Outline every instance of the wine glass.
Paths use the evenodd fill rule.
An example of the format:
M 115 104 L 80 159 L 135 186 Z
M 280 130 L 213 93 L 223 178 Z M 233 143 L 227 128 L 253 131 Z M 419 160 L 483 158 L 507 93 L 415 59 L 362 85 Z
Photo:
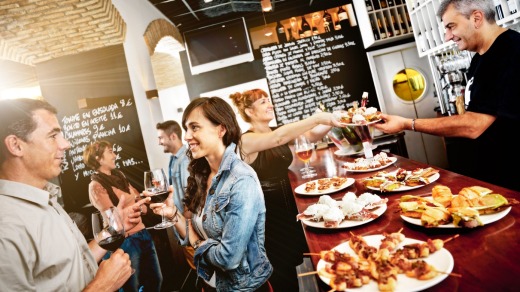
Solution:
M 153 193 L 150 197 L 152 203 L 161 203 L 165 201 L 169 195 L 169 184 L 167 176 L 165 174 L 164 170 L 159 168 L 153 170 L 145 171 L 144 176 L 144 186 L 147 191 Z M 162 222 L 154 226 L 155 229 L 162 229 L 173 226 L 175 222 L 170 222 L 165 219 L 163 211 L 161 211 Z
M 302 170 L 302 178 L 310 178 L 318 175 L 314 172 L 310 171 L 309 164 L 313 149 L 313 144 L 309 142 L 307 138 L 303 135 L 300 135 L 295 141 L 295 152 L 298 159 L 305 163 L 305 167 Z
M 99 246 L 108 251 L 114 252 L 121 246 L 125 239 L 125 230 L 124 226 L 123 221 L 116 207 L 113 206 L 103 211 L 97 211 L 92 214 L 92 231 L 95 239 Z M 132 269 L 132 274 L 135 274 L 135 269 Z

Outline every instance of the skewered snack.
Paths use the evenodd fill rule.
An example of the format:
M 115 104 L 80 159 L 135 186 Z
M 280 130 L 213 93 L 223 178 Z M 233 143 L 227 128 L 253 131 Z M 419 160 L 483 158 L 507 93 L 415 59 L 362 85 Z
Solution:
M 351 254 L 339 252 L 335 250 L 327 251 L 323 251 L 317 254 L 327 263 L 316 272 L 321 276 L 328 278 L 327 282 L 334 291 L 341 291 L 351 288 L 356 288 L 366 284 L 371 280 L 376 281 L 379 291 L 394 291 L 397 284 L 398 275 L 402 274 L 422 281 L 431 279 L 442 273 L 433 266 L 421 259 L 429 256 L 430 254 L 442 249 L 445 243 L 457 237 L 458 235 L 445 240 L 435 239 L 429 239 L 425 242 L 408 244 L 399 249 L 394 250 L 392 253 L 388 253 L 388 248 L 382 247 L 384 241 L 391 241 L 404 240 L 404 236 L 400 230 L 397 232 L 384 234 L 379 249 L 372 247 L 371 250 L 363 237 L 352 233 L 348 243 L 351 248 L 358 256 L 352 256 Z M 298 276 L 308 275 L 313 273 L 305 273 Z M 365 254 L 369 249 L 372 254 Z M 457 274 L 449 274 L 452 275 L 461 277 Z M 382 251 L 386 252 L 384 257 Z M 417 250 L 423 250 L 418 253 Z
M 401 229 L 397 232 L 391 233 L 387 233 L 385 232 L 383 233 L 384 239 L 383 239 L 379 248 L 381 251 L 381 249 L 385 249 L 389 251 L 389 252 L 393 252 L 398 246 L 405 238 L 405 236 L 401 233 Z

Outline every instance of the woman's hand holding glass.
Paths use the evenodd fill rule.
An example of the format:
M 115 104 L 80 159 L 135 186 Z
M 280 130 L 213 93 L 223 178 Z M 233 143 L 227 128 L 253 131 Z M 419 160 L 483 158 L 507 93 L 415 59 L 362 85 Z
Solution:
M 174 217 L 175 213 L 177 210 L 176 206 L 174 205 L 172 195 L 173 197 L 173 186 L 169 186 L 169 193 L 168 197 L 164 202 L 160 203 L 151 203 L 149 206 L 150 208 L 155 214 L 164 216 L 164 218 L 170 218 Z M 153 195 L 152 193 L 147 191 L 143 191 L 144 196 L 149 196 Z M 176 224 L 177 220 L 176 215 L 173 219 L 172 223 Z

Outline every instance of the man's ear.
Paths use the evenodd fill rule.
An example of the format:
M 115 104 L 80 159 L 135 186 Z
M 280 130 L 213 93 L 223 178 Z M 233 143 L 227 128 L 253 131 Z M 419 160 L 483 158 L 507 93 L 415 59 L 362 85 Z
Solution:
M 14 156 L 15 156 L 19 157 L 23 155 L 23 144 L 22 146 L 23 141 L 18 137 L 14 135 L 9 135 L 4 139 L 4 143 L 8 152 Z
M 482 11 L 476 10 L 472 13 L 473 18 L 473 22 L 475 29 L 481 28 L 484 20 L 484 16 Z

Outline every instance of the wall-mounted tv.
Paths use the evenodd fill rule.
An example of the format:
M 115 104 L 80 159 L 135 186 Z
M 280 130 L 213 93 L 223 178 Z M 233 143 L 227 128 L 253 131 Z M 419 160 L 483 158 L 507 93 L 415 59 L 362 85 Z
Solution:
M 184 40 L 191 71 L 192 75 L 194 75 L 245 62 L 253 61 L 254 57 L 250 41 L 246 24 L 244 18 L 235 19 L 203 27 L 193 30 L 184 32 Z

